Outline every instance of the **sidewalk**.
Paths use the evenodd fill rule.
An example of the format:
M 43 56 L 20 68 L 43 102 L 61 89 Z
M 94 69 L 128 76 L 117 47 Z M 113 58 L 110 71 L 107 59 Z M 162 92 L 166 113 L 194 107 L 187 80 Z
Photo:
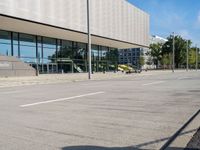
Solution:
M 73 74 L 42 74 L 38 76 L 28 77 L 16 77 L 0 78 L 0 88 L 7 87 L 23 86 L 28 85 L 38 85 L 45 84 L 64 83 L 68 82 L 87 81 L 88 79 L 88 73 L 75 73 Z M 159 70 L 157 71 L 150 71 L 146 72 L 144 71 L 140 74 L 132 73 L 134 74 L 127 74 L 120 72 L 115 73 L 113 72 L 106 72 L 105 74 L 101 73 L 96 73 L 92 74 L 92 80 L 106 80 L 118 78 L 123 78 L 133 76 L 133 77 L 140 76 L 149 76 L 151 75 L 171 73 L 171 70 Z M 184 70 L 178 70 L 180 71 L 175 71 L 177 72 L 181 72 Z
M 36 85 L 47 84 L 62 83 L 71 82 L 84 81 L 88 80 L 88 74 L 86 73 L 76 73 L 74 74 L 42 74 L 38 76 L 28 77 L 16 77 L 0 78 L 0 88 L 5 87 L 26 86 L 24 85 Z M 92 74 L 92 80 L 100 80 L 109 79 L 126 77 L 128 75 L 119 72 L 117 73 L 108 73 L 102 74 L 104 73 L 98 73 Z

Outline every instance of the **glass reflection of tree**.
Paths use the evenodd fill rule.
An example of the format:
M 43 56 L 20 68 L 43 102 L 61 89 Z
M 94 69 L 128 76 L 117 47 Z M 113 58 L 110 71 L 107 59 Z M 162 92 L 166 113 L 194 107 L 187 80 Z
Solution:
M 58 49 L 58 58 L 71 59 L 73 59 L 73 52 L 71 47 L 67 46 L 63 46 L 62 48 L 61 46 L 59 51 Z
M 85 58 L 85 49 L 80 47 L 78 47 L 76 48 L 75 59 L 84 60 Z
M 109 54 L 109 69 L 111 70 L 115 70 L 113 71 L 117 70 L 118 55 L 118 50 L 116 49 L 110 49 L 109 52 L 108 56 Z
M 74 54 L 71 47 L 67 46 L 63 46 L 62 48 L 61 46 L 57 52 L 57 55 L 56 52 L 51 56 L 50 57 L 52 62 L 57 62 L 65 60 L 69 59 L 67 60 L 73 59 L 73 56 Z M 57 57 L 57 61 L 56 59 Z
M 48 60 L 52 61 L 49 63 L 56 63 L 56 57 L 57 59 L 56 55 L 56 51 L 52 56 L 48 56 Z
M 114 50 L 110 50 L 109 52 L 110 60 L 111 62 L 115 62 L 118 61 L 118 52 L 115 48 Z

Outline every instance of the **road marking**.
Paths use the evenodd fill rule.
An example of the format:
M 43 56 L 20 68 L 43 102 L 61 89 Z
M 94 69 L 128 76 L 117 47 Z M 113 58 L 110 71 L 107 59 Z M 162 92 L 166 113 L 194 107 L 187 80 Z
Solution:
M 64 101 L 74 99 L 83 97 L 96 95 L 106 93 L 102 91 L 100 92 L 90 93 L 76 96 L 65 98 L 61 98 L 53 100 L 43 101 L 35 103 L 28 104 L 22 105 L 19 106 L 21 107 L 28 107 L 38 105 L 50 103 Z
M 13 94 L 25 92 L 26 91 L 10 91 L 6 92 L 0 92 L 0 94 Z
M 156 81 L 158 82 L 154 82 L 143 84 L 143 86 L 153 85 L 158 84 L 160 84 L 165 82 L 167 81 Z
M 152 76 L 154 74 L 141 74 L 141 76 Z
M 179 77 L 178 80 L 189 79 L 193 79 L 190 77 Z

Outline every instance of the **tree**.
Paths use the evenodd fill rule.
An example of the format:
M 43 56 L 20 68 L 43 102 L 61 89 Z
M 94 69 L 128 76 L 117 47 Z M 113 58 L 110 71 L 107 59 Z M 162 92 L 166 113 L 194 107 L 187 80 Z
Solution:
M 157 69 L 158 67 L 158 66 L 162 58 L 162 50 L 163 44 L 162 43 L 159 43 L 155 44 L 151 44 L 150 46 L 150 50 L 152 50 L 148 52 L 148 56 L 149 54 L 153 59 L 153 61 L 156 66 Z
M 140 67 L 144 66 L 145 64 L 145 60 L 143 56 L 140 56 L 139 61 Z
M 184 65 L 186 64 L 186 60 L 187 54 L 186 56 L 187 48 L 187 40 L 183 39 L 182 37 L 177 35 L 174 39 L 175 39 L 175 67 L 177 68 L 182 65 L 184 64 Z M 170 35 L 167 39 L 169 40 L 164 44 L 162 49 L 163 55 L 166 54 L 172 54 L 173 46 L 173 35 Z M 192 43 L 189 39 L 188 43 L 189 47 L 190 47 Z
M 197 59 L 198 65 L 198 69 L 200 65 L 200 48 L 198 48 L 198 59 L 197 57 L 198 61 Z
M 191 65 L 195 65 L 196 63 L 196 48 L 191 48 L 189 51 L 189 64 Z
M 153 65 L 153 61 L 151 56 L 148 56 L 147 59 L 146 64 L 149 65 Z M 148 55 L 148 54 L 149 53 L 145 54 Z
M 199 50 L 200 50 L 198 47 L 197 50 L 197 55 L 199 56 L 196 56 L 196 47 L 192 47 L 189 52 L 189 65 L 193 67 L 194 69 L 196 67 L 196 60 L 198 64 L 197 65 L 200 64 L 200 55 Z
M 161 64 L 162 64 L 164 69 L 167 68 L 169 68 L 169 66 L 171 63 L 171 55 L 169 54 L 164 54 L 162 57 Z

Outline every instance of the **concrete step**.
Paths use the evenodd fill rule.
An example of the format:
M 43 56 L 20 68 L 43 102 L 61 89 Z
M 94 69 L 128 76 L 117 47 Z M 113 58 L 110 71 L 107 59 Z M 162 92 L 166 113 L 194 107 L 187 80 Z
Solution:
M 0 77 L 5 77 L 22 76 L 35 76 L 36 74 L 36 70 L 34 68 L 27 64 L 22 61 L 18 58 L 10 56 L 0 56 Z

